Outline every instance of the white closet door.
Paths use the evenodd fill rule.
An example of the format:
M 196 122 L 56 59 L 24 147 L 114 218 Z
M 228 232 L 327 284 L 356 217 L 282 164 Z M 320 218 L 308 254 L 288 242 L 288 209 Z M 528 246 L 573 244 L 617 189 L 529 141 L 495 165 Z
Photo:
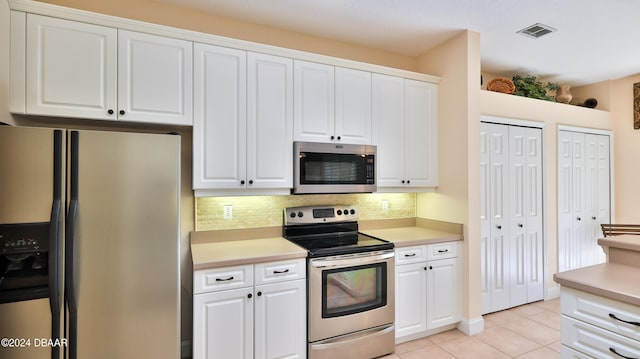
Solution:
M 598 178 L 597 193 L 598 198 L 597 203 L 596 223 L 595 224 L 594 234 L 596 238 L 602 238 L 603 234 L 601 228 L 601 224 L 612 223 L 611 212 L 611 165 L 610 154 L 611 150 L 610 145 L 610 136 L 604 135 L 598 136 L 598 157 L 597 174 Z M 602 263 L 606 262 L 606 256 L 599 245 L 596 249 L 596 263 Z
M 527 169 L 527 151 L 525 147 L 527 139 L 525 127 L 509 127 L 509 221 L 510 225 L 509 240 L 510 246 L 509 250 L 510 264 L 509 268 L 511 285 L 510 298 L 511 305 L 520 305 L 526 303 L 527 293 L 527 276 L 525 243 L 526 241 L 526 218 L 525 199 L 529 194 L 525 178 Z
M 490 201 L 491 196 L 490 165 L 491 161 L 490 150 L 490 144 L 492 125 L 485 123 L 481 123 L 480 142 L 480 197 L 481 206 L 480 210 L 481 238 L 481 291 L 482 313 L 487 313 L 491 312 L 490 271 L 489 264 L 490 266 L 490 236 L 491 232 Z
M 576 251 L 572 251 L 570 266 L 568 269 L 573 269 L 588 265 L 588 261 L 579 254 L 581 250 L 588 246 L 586 231 L 587 204 L 586 177 L 586 163 L 585 134 L 574 132 L 572 135 L 572 179 L 571 183 L 572 195 L 572 207 L 573 213 L 572 224 L 573 232 L 572 245 L 576 245 Z
M 567 131 L 558 131 L 558 145 L 557 149 L 558 157 L 558 220 L 558 251 L 559 273 L 570 269 L 571 253 L 575 252 L 573 242 L 573 231 L 572 192 L 572 133 Z
M 526 217 L 525 226 L 526 231 L 525 236 L 525 246 L 524 251 L 525 255 L 526 281 L 527 296 L 526 303 L 542 300 L 544 293 L 543 265 L 544 261 L 543 224 L 543 215 L 542 156 L 542 130 L 538 128 L 527 128 L 525 142 L 526 159 L 525 180 L 525 187 L 526 191 L 524 204 Z
M 508 157 L 508 126 L 493 125 L 489 141 L 489 147 L 491 159 L 489 164 L 490 176 L 490 213 L 491 222 L 489 246 L 489 258 L 491 305 L 491 311 L 503 310 L 510 307 L 510 279 L 508 273 L 510 265 L 509 260 L 509 242 L 510 224 L 508 218 L 509 206 Z
M 597 238 L 602 238 L 601 223 L 610 223 L 610 210 L 609 206 L 610 198 L 609 192 L 610 188 L 609 136 L 590 134 L 585 135 L 585 143 L 586 153 L 585 157 L 586 165 L 586 176 L 585 180 L 586 192 L 585 198 L 587 210 L 585 221 L 585 236 L 584 240 L 585 250 L 581 262 L 582 266 L 602 263 L 606 260 L 606 256 L 597 243 Z

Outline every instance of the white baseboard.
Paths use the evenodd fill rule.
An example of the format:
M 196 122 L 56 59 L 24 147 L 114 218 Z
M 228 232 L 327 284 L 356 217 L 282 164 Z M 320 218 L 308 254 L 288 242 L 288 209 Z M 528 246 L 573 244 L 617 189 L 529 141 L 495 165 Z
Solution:
M 464 319 L 459 322 L 457 328 L 464 333 L 469 336 L 474 335 L 480 333 L 484 331 L 484 320 L 481 316 L 476 318 L 468 319 Z
M 553 287 L 547 287 L 547 291 L 546 295 L 544 299 L 547 300 L 556 299 L 554 298 L 559 298 L 561 292 L 560 287 L 555 286 Z
M 192 343 L 190 340 L 186 340 L 181 342 L 181 358 L 190 358 L 192 355 Z

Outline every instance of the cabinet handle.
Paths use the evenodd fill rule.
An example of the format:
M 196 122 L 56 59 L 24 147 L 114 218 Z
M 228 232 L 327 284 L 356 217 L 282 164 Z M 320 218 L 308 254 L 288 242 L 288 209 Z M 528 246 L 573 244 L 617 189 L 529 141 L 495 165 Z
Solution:
M 286 269 L 281 271 L 279 270 L 274 270 L 273 273 L 276 274 L 281 274 L 288 273 L 289 271 L 289 269 Z
M 502 226 L 500 225 L 496 225 L 496 228 L 500 230 L 502 229 Z
M 609 313 L 609 317 L 618 321 L 629 324 L 636 326 L 640 326 L 640 322 L 627 321 L 619 318 L 614 314 L 613 313 Z
M 245 180 L 241 180 L 240 183 L 242 185 L 246 184 L 245 183 Z
M 405 182 L 405 180 L 402 180 L 401 183 L 404 184 Z
M 121 115 L 125 115 L 126 112 L 124 110 L 120 110 L 119 113 Z
M 523 228 L 523 224 L 521 223 L 519 223 L 518 226 L 519 228 Z
M 407 184 L 410 184 L 410 180 L 407 180 Z
M 337 140 L 341 140 L 341 136 L 337 136 Z
M 234 276 L 231 276 L 227 278 L 216 278 L 216 280 L 217 282 L 230 281 L 234 279 Z
M 409 253 L 411 254 L 406 254 L 403 256 L 408 257 L 412 257 L 416 256 L 416 253 Z
M 250 292 L 247 296 L 247 298 L 251 299 L 253 296 Z
M 249 180 L 248 184 L 249 182 L 249 185 L 251 185 L 255 182 L 253 180 Z
M 639 358 L 630 357 L 623 355 L 617 352 L 615 348 L 610 347 L 609 350 L 613 353 L 622 358 L 629 359 L 637 359 Z
M 110 115 L 114 114 L 114 110 L 112 109 L 110 109 L 107 111 L 109 115 Z
M 330 136 L 330 139 L 333 140 L 335 139 L 335 136 L 331 135 L 333 136 Z
M 438 250 L 438 253 L 447 253 L 448 251 L 448 249 L 444 249 L 442 250 Z
M 426 271 L 427 269 L 426 265 L 423 269 Z
M 258 296 L 262 296 L 262 292 L 260 291 L 258 291 L 257 294 Z
M 431 266 L 429 266 L 429 270 L 433 270 L 433 267 Z
M 580 221 L 581 221 L 581 217 L 577 217 L 577 220 Z

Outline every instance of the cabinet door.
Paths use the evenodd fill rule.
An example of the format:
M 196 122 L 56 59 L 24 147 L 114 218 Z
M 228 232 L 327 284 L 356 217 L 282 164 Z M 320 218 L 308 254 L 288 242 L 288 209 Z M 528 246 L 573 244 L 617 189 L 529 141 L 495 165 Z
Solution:
M 26 108 L 27 114 L 103 119 L 116 119 L 116 96 L 117 30 L 112 28 L 30 14 L 27 15 Z
M 405 179 L 405 162 L 401 159 L 405 158 L 405 126 L 404 79 L 386 75 L 372 74 L 372 143 L 377 146 L 377 187 L 402 187 Z
M 460 319 L 461 306 L 460 289 L 461 278 L 459 272 L 459 258 L 451 258 L 440 260 L 427 262 L 427 286 L 426 290 L 427 296 L 426 304 L 427 310 L 426 316 L 427 320 L 427 329 L 432 329 L 458 322 Z
M 232 49 L 195 43 L 195 72 L 193 146 L 193 189 L 239 189 L 245 187 L 246 171 L 246 64 L 246 52 Z
M 426 262 L 421 263 L 395 266 L 395 316 L 396 338 L 400 338 L 408 335 L 422 332 L 427 329 L 427 273 Z
M 222 358 L 253 358 L 253 320 L 254 312 L 253 287 L 211 293 L 194 295 L 193 318 L 193 359 Z
M 247 158 L 246 163 L 248 188 L 292 188 L 293 140 L 293 60 L 285 58 L 248 52 L 247 117 Z
M 192 42 L 123 30 L 118 30 L 118 119 L 128 121 L 182 125 L 192 125 L 192 90 L 193 86 L 192 59 Z
M 306 279 L 297 280 L 257 286 L 255 288 L 255 358 L 265 359 L 269 358 L 305 358 L 307 341 L 306 334 Z
M 438 185 L 438 131 L 437 120 L 438 86 L 434 84 L 405 79 L 405 100 L 406 108 L 405 116 L 406 120 L 405 135 L 405 169 L 407 184 L 412 187 L 432 187 Z
M 372 92 L 371 73 L 369 72 L 342 68 L 335 68 L 335 135 L 337 140 L 344 143 L 365 144 L 371 144 L 371 115 L 372 111 L 371 106 Z
M 335 107 L 334 66 L 295 60 L 294 65 L 294 139 L 298 141 L 331 142 L 335 140 L 334 131 Z

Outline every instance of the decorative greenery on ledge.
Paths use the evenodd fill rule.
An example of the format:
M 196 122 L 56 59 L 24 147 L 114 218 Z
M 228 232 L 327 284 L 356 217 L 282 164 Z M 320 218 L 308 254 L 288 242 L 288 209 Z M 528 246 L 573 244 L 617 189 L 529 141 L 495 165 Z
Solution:
M 515 86 L 514 94 L 520 96 L 551 101 L 555 101 L 554 96 L 547 95 L 547 91 L 554 91 L 558 88 L 557 84 L 547 82 L 545 83 L 537 79 L 537 76 L 525 75 L 527 76 L 514 75 L 512 80 Z

